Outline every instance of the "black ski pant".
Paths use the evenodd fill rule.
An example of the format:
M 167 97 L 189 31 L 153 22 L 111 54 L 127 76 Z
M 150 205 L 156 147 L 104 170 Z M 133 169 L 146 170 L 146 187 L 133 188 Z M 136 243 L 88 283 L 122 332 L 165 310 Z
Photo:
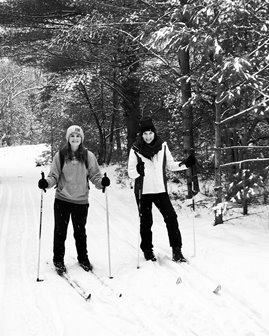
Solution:
M 54 216 L 55 222 L 54 231 L 53 254 L 53 261 L 55 262 L 64 261 L 65 249 L 65 243 L 67 235 L 68 224 L 71 216 L 73 226 L 74 236 L 77 251 L 77 255 L 78 261 L 82 261 L 88 258 L 87 247 L 87 239 L 85 226 L 86 226 L 88 211 L 89 204 L 77 204 L 66 202 L 61 200 L 55 199 L 54 206 Z
M 178 247 L 182 248 L 182 241 L 181 234 L 179 228 L 177 219 L 177 215 L 173 207 L 168 195 L 165 191 L 164 193 L 150 194 L 143 194 L 141 197 L 141 203 L 140 207 L 141 211 L 140 218 L 140 228 L 141 242 L 140 246 L 142 251 L 149 250 L 153 248 L 152 239 L 152 227 L 153 223 L 152 208 L 152 204 L 156 204 L 155 205 L 161 213 L 165 221 L 169 239 L 170 246 L 173 248 Z M 139 197 L 136 193 L 136 200 L 139 208 Z

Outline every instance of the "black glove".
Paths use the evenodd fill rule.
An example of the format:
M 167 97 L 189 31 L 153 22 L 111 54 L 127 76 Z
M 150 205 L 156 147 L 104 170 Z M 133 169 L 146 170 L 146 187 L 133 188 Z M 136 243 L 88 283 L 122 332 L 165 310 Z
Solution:
M 43 178 L 38 181 L 38 186 L 39 188 L 44 190 L 46 193 L 46 188 L 48 188 L 48 183 L 46 179 Z
M 137 163 L 136 168 L 136 169 L 139 175 L 140 174 L 141 176 L 145 176 L 145 163 L 142 161 L 141 161 Z
M 191 153 L 186 159 L 184 163 L 185 163 L 186 167 L 189 168 L 193 166 L 194 164 L 195 166 L 196 161 L 195 157 L 193 153 Z
M 105 173 L 105 176 L 102 178 L 101 183 L 104 188 L 105 188 L 110 185 L 110 180 L 106 175 Z

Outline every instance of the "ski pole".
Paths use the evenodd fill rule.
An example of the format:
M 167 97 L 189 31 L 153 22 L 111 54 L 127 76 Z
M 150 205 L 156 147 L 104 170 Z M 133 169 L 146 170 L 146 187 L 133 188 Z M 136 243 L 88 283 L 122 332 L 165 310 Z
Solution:
M 137 269 L 141 268 L 140 267 L 140 229 L 142 213 L 141 210 L 141 206 L 143 187 L 144 177 L 144 173 L 140 175 L 140 180 L 137 182 L 140 183 L 138 191 L 138 207 L 139 219 L 138 230 L 137 255 Z M 135 150 L 134 152 L 137 158 L 138 163 L 142 163 L 143 162 L 141 158 L 137 153 Z
M 193 217 L 193 248 L 194 250 L 193 257 L 197 256 L 196 255 L 196 243 L 195 228 L 195 205 L 194 196 L 192 196 L 192 201 Z
M 138 231 L 138 235 L 137 258 L 137 269 L 141 268 L 140 267 L 140 226 L 142 214 L 141 211 L 141 200 L 142 196 L 143 182 L 143 177 L 141 174 L 141 186 L 139 186 L 138 200 L 138 204 L 139 220 Z
M 38 255 L 37 272 L 37 282 L 43 281 L 44 280 L 40 279 L 40 264 L 41 246 L 41 241 L 42 227 L 42 223 L 43 205 L 43 190 L 41 190 L 41 196 L 40 213 L 40 219 L 39 234 Z M 41 172 L 42 179 L 44 179 L 44 172 Z
M 108 198 L 108 192 L 106 187 L 103 188 L 103 193 L 105 193 L 106 203 L 106 214 L 107 232 L 107 236 L 108 250 L 108 254 L 109 272 L 109 278 L 111 279 L 114 277 L 111 274 L 111 260 L 110 243 L 110 234 L 109 219 L 109 215 Z M 107 176 L 105 172 L 104 174 L 105 178 Z
M 197 256 L 196 255 L 196 243 L 195 226 L 195 202 L 194 195 L 195 197 L 194 186 L 194 168 L 192 165 L 191 169 L 192 179 L 192 202 L 193 218 L 193 250 L 194 248 L 193 257 Z

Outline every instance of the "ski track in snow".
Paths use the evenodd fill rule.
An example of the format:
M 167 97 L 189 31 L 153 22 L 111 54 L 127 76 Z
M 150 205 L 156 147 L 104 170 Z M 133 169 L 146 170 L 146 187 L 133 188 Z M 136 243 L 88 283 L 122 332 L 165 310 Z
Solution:
M 54 189 L 43 194 L 43 208 L 40 271 L 39 277 L 41 281 L 37 281 L 37 273 L 41 195 L 37 185 L 41 169 L 34 167 L 34 158 L 43 146 L 24 146 L 0 149 L 0 157 L 6 164 L 0 168 L 0 313 L 1 320 L 0 336 L 63 336 L 82 336 L 90 334 L 101 336 L 158 336 L 194 336 L 269 336 L 268 310 L 264 305 L 268 305 L 269 294 L 268 273 L 263 275 L 262 268 L 268 271 L 268 227 L 260 231 L 252 228 L 248 230 L 237 221 L 235 225 L 214 227 L 207 223 L 212 216 L 202 212 L 201 218 L 194 218 L 189 209 L 182 208 L 178 216 L 184 244 L 183 252 L 190 260 L 190 264 L 176 264 L 171 261 L 171 250 L 169 246 L 166 229 L 161 217 L 155 209 L 153 232 L 155 249 L 158 259 L 156 263 L 146 262 L 140 252 L 138 270 L 138 217 L 133 190 L 122 189 L 114 183 L 112 166 L 105 169 L 112 181 L 111 186 L 108 190 L 110 230 L 111 265 L 113 279 L 109 279 L 108 264 L 107 231 L 105 194 L 91 186 L 90 205 L 87 229 L 89 256 L 94 266 L 95 275 L 83 271 L 77 263 L 71 222 L 66 243 L 66 264 L 70 277 L 92 295 L 90 300 L 86 302 L 60 277 L 53 271 L 52 260 L 53 212 Z M 192 227 L 194 219 L 196 228 L 196 257 L 189 257 L 193 254 Z M 250 270 L 245 265 L 248 261 L 240 259 L 240 253 L 247 253 Z M 212 293 L 218 285 L 222 285 L 219 294 Z M 260 254 L 256 244 L 260 244 L 264 255 Z
M 37 224 L 36 217 L 29 206 L 33 197 L 32 184 L 30 189 L 24 186 L 24 181 L 20 178 L 6 181 L 8 188 L 12 190 L 12 204 L 7 204 L 5 209 L 12 209 L 8 219 L 2 222 L 6 224 L 5 236 L 2 231 L 0 236 L 5 238 L 5 252 L 1 256 L 1 260 L 6 260 L 5 267 L 4 282 L 1 287 L 5 289 L 2 293 L 2 298 L 1 302 L 6 302 L 1 307 L 1 327 L 3 331 L 2 335 L 51 335 L 54 333 L 58 335 L 62 334 L 59 330 L 59 326 L 55 325 L 56 317 L 47 316 L 48 307 L 52 308 L 53 300 L 49 301 L 45 300 L 40 287 L 36 281 L 36 265 L 33 257 L 37 255 L 36 244 L 37 230 L 31 233 L 31 230 L 36 229 L 31 223 Z M 10 324 L 10 316 L 20 317 L 17 322 L 16 319 Z

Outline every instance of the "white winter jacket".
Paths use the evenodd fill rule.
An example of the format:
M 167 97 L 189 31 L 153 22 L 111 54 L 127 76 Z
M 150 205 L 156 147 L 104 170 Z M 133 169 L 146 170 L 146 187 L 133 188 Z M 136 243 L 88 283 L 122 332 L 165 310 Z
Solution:
M 166 192 L 167 190 L 166 185 L 165 170 L 177 171 L 186 170 L 187 168 L 184 164 L 179 167 L 179 162 L 175 162 L 168 147 L 166 141 L 162 145 L 162 149 L 151 159 L 146 158 L 138 152 L 137 154 L 142 160 L 145 164 L 145 174 L 143 182 L 143 187 L 142 194 L 152 194 Z M 130 151 L 128 163 L 128 174 L 130 178 L 135 179 L 140 176 L 136 170 L 136 166 L 138 162 L 138 159 L 133 148 Z

